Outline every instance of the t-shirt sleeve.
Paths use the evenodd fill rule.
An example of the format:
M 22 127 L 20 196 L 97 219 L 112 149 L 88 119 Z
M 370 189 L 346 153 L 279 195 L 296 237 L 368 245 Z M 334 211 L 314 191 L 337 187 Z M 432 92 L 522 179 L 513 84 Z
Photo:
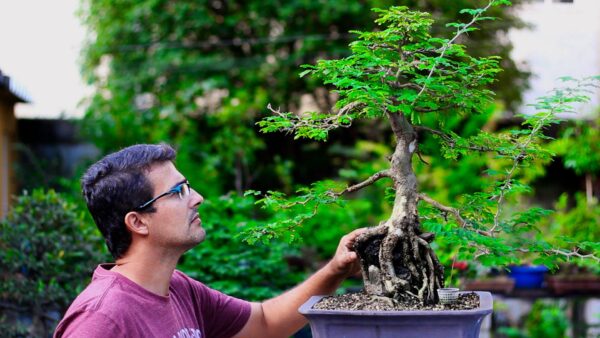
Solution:
M 63 320 L 56 329 L 53 337 L 56 338 L 83 337 L 92 338 L 125 336 L 121 330 L 115 322 L 105 315 L 99 312 L 93 311 L 82 311 L 71 315 Z
M 247 322 L 250 316 L 251 310 L 251 303 L 224 294 L 220 292 L 207 287 L 210 301 L 205 303 L 208 307 L 205 311 L 208 320 L 205 322 L 207 326 L 207 337 L 218 337 L 227 338 L 231 337 L 240 331 Z
M 251 303 L 231 296 L 226 295 L 186 276 L 194 291 L 203 320 L 205 327 L 206 336 L 210 338 L 227 338 L 231 337 L 240 331 L 249 319 L 251 311 Z

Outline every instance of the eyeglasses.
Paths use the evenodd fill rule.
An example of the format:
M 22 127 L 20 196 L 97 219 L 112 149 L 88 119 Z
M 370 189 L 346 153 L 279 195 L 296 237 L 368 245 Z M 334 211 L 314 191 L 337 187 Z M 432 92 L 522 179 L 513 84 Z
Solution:
M 142 204 L 134 209 L 134 210 L 138 211 L 143 209 L 149 206 L 156 201 L 162 197 L 174 194 L 178 194 L 179 198 L 182 199 L 190 194 L 191 188 L 189 183 L 187 180 L 178 184 L 172 188 L 168 191 L 161 194 Z

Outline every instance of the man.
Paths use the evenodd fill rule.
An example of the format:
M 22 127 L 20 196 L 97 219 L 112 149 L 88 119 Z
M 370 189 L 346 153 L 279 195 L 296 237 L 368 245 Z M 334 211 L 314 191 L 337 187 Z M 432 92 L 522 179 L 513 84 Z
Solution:
M 114 264 L 102 264 L 96 268 L 91 284 L 76 298 L 57 327 L 54 337 L 255 337 L 289 337 L 307 322 L 296 309 L 311 296 L 332 293 L 346 277 L 357 272 L 359 268 L 356 255 L 351 249 L 355 239 L 363 230 L 357 230 L 343 237 L 332 260 L 303 283 L 279 296 L 261 303 L 250 303 L 215 291 L 175 269 L 179 258 L 188 250 L 203 241 L 206 234 L 197 210 L 204 198 L 190 187 L 186 179 L 174 166 L 175 151 L 169 145 L 135 145 L 109 155 L 90 167 L 82 179 L 82 189 L 89 210 L 105 239 L 109 250 L 116 260 Z

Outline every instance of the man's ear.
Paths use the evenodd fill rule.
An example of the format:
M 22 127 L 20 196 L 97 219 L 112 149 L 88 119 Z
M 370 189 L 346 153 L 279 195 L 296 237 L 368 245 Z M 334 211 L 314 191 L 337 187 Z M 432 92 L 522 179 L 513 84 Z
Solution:
M 148 235 L 149 230 L 148 229 L 147 218 L 141 214 L 135 211 L 131 211 L 125 215 L 125 219 L 124 220 L 128 230 L 139 235 L 144 235 L 142 236 Z

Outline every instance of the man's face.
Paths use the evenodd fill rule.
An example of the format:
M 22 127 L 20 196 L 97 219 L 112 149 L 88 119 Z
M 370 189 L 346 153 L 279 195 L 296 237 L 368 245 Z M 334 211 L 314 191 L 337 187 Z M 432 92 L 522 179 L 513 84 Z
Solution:
M 149 221 L 149 239 L 153 241 L 157 245 L 168 249 L 173 248 L 180 248 L 185 251 L 193 247 L 205 239 L 205 231 L 201 226 L 201 221 L 198 212 L 198 207 L 203 201 L 203 197 L 191 188 L 190 194 L 181 198 L 178 194 L 171 194 L 163 197 L 154 202 L 153 205 L 156 210 L 155 212 L 146 214 L 146 216 Z M 163 163 L 156 164 L 152 166 L 146 176 L 154 188 L 153 196 L 157 196 L 171 189 L 181 182 L 185 181 L 185 177 L 176 169 L 172 162 L 168 161 Z

